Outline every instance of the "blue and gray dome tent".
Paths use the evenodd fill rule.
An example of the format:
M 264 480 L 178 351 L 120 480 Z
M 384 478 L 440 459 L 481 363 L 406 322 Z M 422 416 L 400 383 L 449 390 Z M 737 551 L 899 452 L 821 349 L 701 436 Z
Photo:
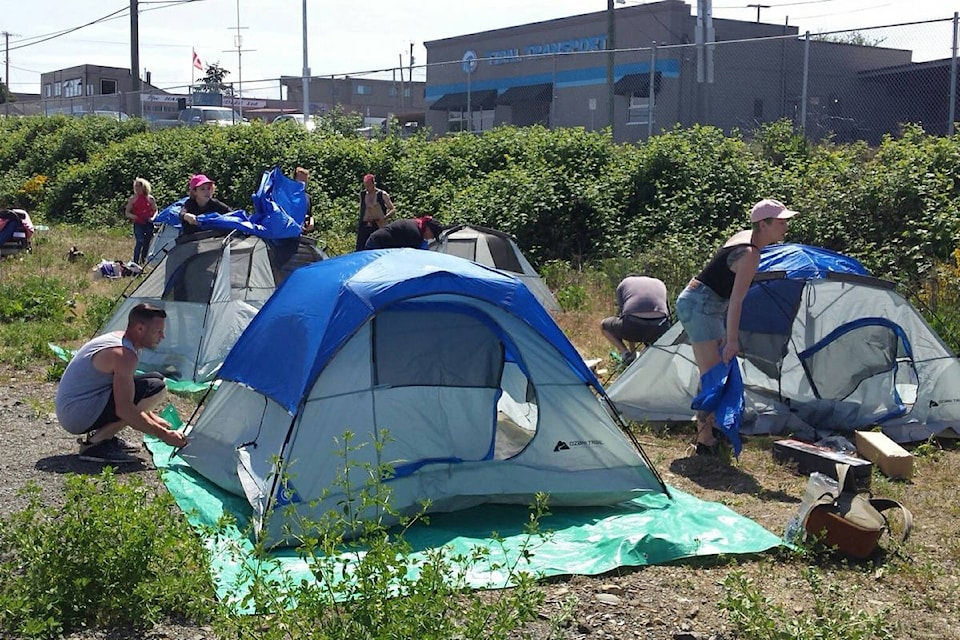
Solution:
M 666 492 L 666 488 L 640 449 L 620 428 L 619 418 L 599 382 L 541 304 L 519 279 L 460 258 L 433 252 L 399 249 L 357 252 L 298 269 L 262 308 L 229 354 L 220 373 L 221 383 L 188 433 L 190 442 L 179 454 L 200 473 L 223 488 L 248 499 L 259 538 L 269 544 L 296 543 L 295 525 L 303 515 L 314 521 L 345 498 L 336 482 L 342 463 L 338 442 L 347 430 L 358 435 L 354 443 L 367 442 L 383 429 L 390 433 L 379 458 L 395 467 L 389 482 L 395 509 L 416 511 L 424 498 L 432 501 L 431 510 L 452 511 L 482 503 L 531 504 L 538 492 L 549 493 L 552 505 L 592 505 L 616 503 L 649 492 Z M 358 463 L 378 464 L 376 447 L 364 446 L 354 454 Z M 349 475 L 355 486 L 362 486 L 366 471 L 354 468 Z
M 819 432 L 849 432 L 879 423 L 886 434 L 898 442 L 922 441 L 934 434 L 960 436 L 960 362 L 917 312 L 889 283 L 872 277 L 858 261 L 838 253 L 797 244 L 783 244 L 764 248 L 758 273 L 744 303 L 740 329 L 741 349 L 740 360 L 745 388 L 746 412 L 742 434 L 793 434 L 805 439 L 815 439 Z M 640 356 L 609 389 L 610 396 L 625 416 L 637 420 L 666 421 L 692 420 L 690 404 L 697 390 L 698 373 L 687 337 L 678 323 Z

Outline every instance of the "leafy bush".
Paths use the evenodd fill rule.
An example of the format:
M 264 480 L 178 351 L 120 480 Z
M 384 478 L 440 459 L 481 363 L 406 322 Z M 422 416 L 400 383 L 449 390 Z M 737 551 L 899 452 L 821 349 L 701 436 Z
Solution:
M 58 279 L 32 275 L 19 282 L 0 283 L 0 321 L 7 322 L 47 320 L 63 321 L 66 312 L 67 291 Z
M 25 637 L 54 637 L 91 625 L 146 627 L 176 612 L 198 622 L 209 620 L 214 610 L 213 589 L 206 572 L 205 552 L 182 518 L 174 513 L 170 494 L 154 495 L 137 479 L 120 482 L 109 467 L 99 477 L 67 476 L 63 505 L 45 507 L 35 484 L 25 488 L 29 506 L 7 518 L 0 527 L 0 628 L 4 633 Z

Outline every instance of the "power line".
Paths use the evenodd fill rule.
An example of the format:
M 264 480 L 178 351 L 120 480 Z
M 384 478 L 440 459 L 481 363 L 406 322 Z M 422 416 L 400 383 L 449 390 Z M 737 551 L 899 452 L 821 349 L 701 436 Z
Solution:
M 35 40 L 31 42 L 10 47 L 10 50 L 16 50 L 43 43 L 93 25 L 112 19 L 116 19 L 125 16 L 117 15 L 129 11 L 129 7 L 123 7 L 104 16 L 84 24 L 57 32 L 31 38 L 25 38 L 25 40 Z

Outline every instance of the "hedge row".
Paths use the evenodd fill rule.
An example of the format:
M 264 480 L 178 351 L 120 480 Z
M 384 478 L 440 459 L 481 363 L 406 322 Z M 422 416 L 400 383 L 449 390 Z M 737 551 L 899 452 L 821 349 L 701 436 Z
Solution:
M 161 206 L 183 196 L 189 176 L 200 171 L 216 179 L 221 200 L 246 209 L 263 171 L 279 164 L 288 174 L 299 164 L 312 170 L 310 190 L 318 223 L 317 235 L 335 250 L 350 245 L 361 175 L 372 171 L 393 197 L 401 218 L 430 213 L 445 223 L 471 222 L 513 233 L 535 263 L 557 260 L 578 264 L 654 251 L 709 253 L 725 234 L 745 226 L 748 207 L 762 197 L 777 197 L 805 214 L 791 222 L 791 239 L 842 251 L 863 260 L 875 274 L 906 282 L 922 277 L 957 248 L 960 137 L 931 137 L 915 126 L 871 149 L 865 145 L 809 145 L 784 122 L 770 124 L 751 140 L 707 126 L 673 130 L 638 145 L 616 145 L 608 135 L 576 129 L 498 128 L 481 136 L 461 135 L 431 140 L 422 137 L 369 140 L 332 133 L 311 134 L 295 127 L 257 124 L 224 128 L 181 128 L 149 132 L 140 121 L 121 123 L 96 118 L 35 117 L 0 120 L 0 197 L 31 209 L 48 222 L 84 223 L 94 227 L 124 225 L 121 210 L 134 176 L 148 177 Z

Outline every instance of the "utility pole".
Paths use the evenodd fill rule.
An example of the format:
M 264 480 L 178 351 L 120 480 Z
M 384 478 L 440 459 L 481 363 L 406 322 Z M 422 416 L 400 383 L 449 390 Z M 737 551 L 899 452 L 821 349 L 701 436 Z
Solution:
M 770 5 L 760 4 L 748 4 L 747 7 L 750 8 L 757 8 L 757 14 L 756 23 L 760 23 L 760 13 L 761 9 L 770 8 Z
M 616 47 L 615 42 L 614 0 L 608 0 L 607 5 L 607 26 L 606 47 L 608 51 L 606 65 L 607 105 L 607 121 L 611 131 L 611 135 L 615 142 L 614 129 L 615 114 L 614 93 L 614 51 Z
M 141 95 L 141 85 L 139 71 L 140 67 L 139 62 L 139 37 L 138 14 L 138 0 L 130 0 L 130 28 L 131 64 L 130 68 L 131 78 L 131 92 L 127 95 L 133 97 L 127 101 L 127 109 L 131 116 L 138 116 L 142 114 Z
M 307 38 L 308 34 L 307 19 L 307 0 L 303 0 L 302 5 L 303 56 L 302 87 L 302 95 L 303 101 L 302 112 L 304 116 L 304 126 L 307 126 L 310 117 L 309 108 L 309 94 L 310 70 L 308 62 L 308 55 Z
M 236 0 L 237 22 L 237 26 L 228 28 L 228 30 L 234 30 L 237 32 L 234 38 L 235 49 L 238 57 L 238 91 L 234 99 L 238 107 L 238 115 L 242 118 L 243 114 L 242 103 L 242 52 L 256 51 L 249 49 L 242 49 L 242 36 L 239 31 L 247 28 L 240 25 L 240 0 Z
M 413 51 L 414 47 L 414 43 L 411 40 L 409 50 L 410 50 L 409 59 L 409 71 L 408 76 L 409 80 L 409 84 L 411 95 L 411 107 L 413 103 L 413 93 L 412 76 L 414 61 L 414 56 Z M 402 98 L 406 98 L 403 95 Z
M 10 95 L 12 91 L 10 87 L 9 64 L 9 40 L 11 36 L 19 37 L 19 34 L 14 34 L 3 30 L 2 34 L 5 40 L 5 60 L 4 85 L 6 93 L 4 105 L 5 105 L 5 115 L 9 116 Z

